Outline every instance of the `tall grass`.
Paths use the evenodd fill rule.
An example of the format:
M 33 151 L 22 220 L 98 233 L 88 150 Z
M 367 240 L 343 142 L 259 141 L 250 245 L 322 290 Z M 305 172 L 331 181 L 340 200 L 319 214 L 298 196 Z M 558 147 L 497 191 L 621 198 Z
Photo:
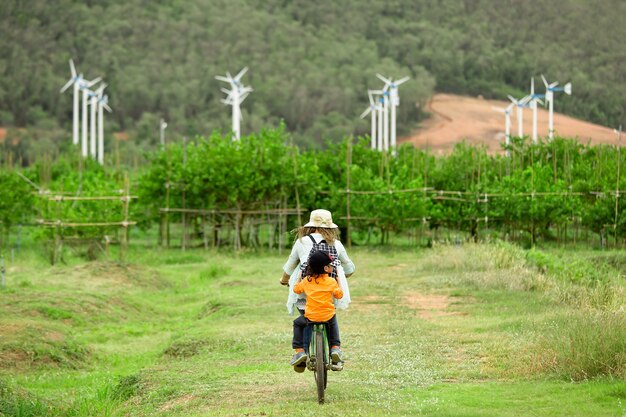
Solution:
M 55 415 L 56 413 L 52 410 L 51 406 L 34 397 L 23 392 L 18 391 L 11 387 L 8 383 L 1 379 L 0 380 L 0 416 L 39 417 L 49 415 Z
M 582 310 L 568 315 L 549 324 L 532 346 L 528 356 L 530 359 L 529 370 L 534 373 L 548 373 L 564 379 L 578 381 L 607 376 L 626 380 L 626 312 L 588 311 Z
M 464 285 L 476 290 L 485 289 L 508 291 L 530 291 L 543 293 L 550 300 L 566 305 L 570 312 L 566 317 L 554 319 L 546 323 L 536 323 L 537 328 L 532 331 L 533 338 L 523 345 L 524 354 L 520 357 L 517 352 L 512 354 L 511 361 L 520 368 L 523 374 L 549 374 L 563 379 L 576 381 L 603 376 L 626 378 L 626 303 L 625 289 L 622 274 L 608 263 L 599 263 L 580 254 L 564 254 L 535 250 L 525 251 L 518 247 L 505 243 L 487 244 L 471 244 L 463 246 L 438 247 L 418 263 L 418 270 L 425 272 L 432 271 L 444 273 L 436 279 L 450 285 Z

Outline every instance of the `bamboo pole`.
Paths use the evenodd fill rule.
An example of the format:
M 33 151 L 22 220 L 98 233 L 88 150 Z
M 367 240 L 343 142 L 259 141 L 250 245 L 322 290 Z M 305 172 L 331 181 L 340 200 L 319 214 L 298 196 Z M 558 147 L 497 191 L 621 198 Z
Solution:
M 297 178 L 297 160 L 296 156 L 297 148 L 293 144 L 293 138 L 291 139 L 292 151 L 293 170 L 294 180 L 294 184 L 296 199 L 296 206 L 298 221 L 298 225 L 303 225 L 300 211 L 300 207 L 299 190 Z
M 94 227 L 122 227 L 125 225 L 135 225 L 138 223 L 134 221 L 108 222 L 98 222 L 80 223 L 74 222 L 52 221 L 48 221 L 39 219 L 41 220 L 37 220 L 37 225 L 39 226 L 55 228 L 57 227 L 66 228 Z
M 202 230 L 203 242 L 205 250 L 208 250 L 208 240 L 206 230 L 206 217 L 207 216 L 203 215 L 201 217 L 201 224 Z
M 60 259 L 60 253 L 62 249 L 61 229 L 62 225 L 61 214 L 61 208 L 62 200 L 56 200 L 56 223 L 54 231 L 55 234 L 54 239 L 53 257 L 52 262 L 53 265 L 58 263 Z
M 620 169 L 620 165 L 622 153 L 622 127 L 620 124 L 619 130 L 617 134 L 617 177 L 615 189 L 615 219 L 613 223 L 613 232 L 615 236 L 615 247 L 617 247 L 617 217 L 619 209 L 619 191 Z
M 346 161 L 346 236 L 346 242 L 348 246 L 348 250 L 352 248 L 352 238 L 350 235 L 350 176 L 350 172 L 352 165 L 352 135 L 348 139 L 346 156 L 347 160 Z M 383 154 L 386 155 L 387 151 Z
M 187 240 L 187 219 L 186 212 L 182 212 L 182 232 L 181 247 L 184 252 L 186 250 Z M 183 159 L 182 164 L 184 168 L 186 166 L 187 158 L 187 142 L 186 137 L 183 137 Z M 183 183 L 182 196 L 182 201 L 183 209 L 187 208 L 186 207 L 186 185 L 187 184 Z
M 120 261 L 125 262 L 127 258 L 127 253 L 129 241 L 129 214 L 130 192 L 130 188 L 128 176 L 128 173 L 124 173 L 124 186 L 126 197 L 123 201 L 123 209 L 122 214 L 124 219 L 121 225 L 121 230 Z

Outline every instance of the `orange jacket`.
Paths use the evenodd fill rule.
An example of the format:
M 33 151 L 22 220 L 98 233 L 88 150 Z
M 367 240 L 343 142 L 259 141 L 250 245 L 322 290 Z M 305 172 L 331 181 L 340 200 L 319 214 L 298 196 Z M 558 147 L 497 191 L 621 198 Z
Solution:
M 324 322 L 330 320 L 335 314 L 335 309 L 332 298 L 333 296 L 338 299 L 343 298 L 343 292 L 335 279 L 331 278 L 326 274 L 317 277 L 317 279 L 313 277 L 305 278 L 294 286 L 293 291 L 297 294 L 304 292 L 307 296 L 305 312 L 305 317 L 313 322 Z

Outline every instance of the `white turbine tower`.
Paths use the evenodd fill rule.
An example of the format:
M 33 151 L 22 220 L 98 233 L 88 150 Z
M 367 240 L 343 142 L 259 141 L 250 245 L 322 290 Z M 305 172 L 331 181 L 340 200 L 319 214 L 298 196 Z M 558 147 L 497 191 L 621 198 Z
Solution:
M 533 114 L 532 135 L 532 141 L 536 144 L 538 139 L 537 128 L 537 103 L 543 104 L 543 100 L 540 100 L 546 96 L 542 94 L 536 94 L 534 88 L 534 79 L 535 78 L 531 77 L 531 90 L 529 102 L 529 105 L 532 110 Z
M 165 145 L 165 129 L 166 129 L 168 125 L 165 121 L 164 119 L 160 119 L 159 129 L 160 133 L 160 143 L 163 148 Z
M 390 146 L 393 151 L 396 147 L 396 109 L 399 105 L 399 100 L 398 87 L 405 82 L 409 80 L 408 76 L 395 81 L 386 78 L 380 74 L 376 74 L 377 77 L 385 83 L 384 91 L 385 90 L 389 92 L 389 99 L 391 107 L 391 116 L 390 139 Z
M 506 155 L 508 157 L 510 157 L 510 152 L 509 148 L 511 135 L 511 121 L 510 117 L 512 112 L 512 108 L 516 104 L 512 103 L 507 106 L 508 107 L 503 108 L 493 107 L 494 111 L 502 112 L 505 116 L 505 133 Z
M 67 83 L 61 88 L 60 92 L 62 93 L 68 89 L 73 84 L 73 135 L 72 137 L 74 145 L 78 145 L 79 141 L 79 94 L 80 86 L 83 80 L 81 75 L 77 74 L 72 58 L 69 61 L 71 73 L 71 77 Z
M 96 91 L 90 91 L 88 95 L 90 99 L 90 127 L 90 155 L 95 161 L 97 158 L 97 132 L 96 119 L 97 115 L 98 103 L 98 99 L 102 96 L 103 92 L 107 85 L 102 83 Z
M 389 92 L 387 87 L 384 87 L 382 96 L 383 102 L 383 150 L 388 152 L 389 148 Z
M 384 151 L 384 134 L 383 130 L 384 126 L 384 97 L 383 99 L 384 91 L 382 90 L 368 90 L 368 95 L 377 96 L 379 97 L 373 101 L 376 103 L 378 103 L 375 110 L 376 110 L 378 120 L 377 125 L 377 134 L 376 149 L 380 151 Z
M 519 138 L 523 136 L 523 108 L 528 106 L 528 102 L 530 99 L 530 95 L 518 100 L 508 94 L 509 99 L 517 108 L 518 133 Z
M 360 116 L 361 119 L 365 118 L 367 115 L 371 113 L 371 132 L 370 136 L 371 140 L 371 149 L 377 149 L 376 123 L 377 119 L 377 115 L 380 109 L 375 103 L 373 96 L 373 91 L 368 89 L 368 96 L 370 105 L 368 107 Z
M 104 165 L 104 133 L 103 108 L 107 110 L 108 112 L 112 112 L 112 110 L 108 105 L 108 95 L 103 95 L 101 90 L 97 101 L 98 113 L 98 149 L 97 153 L 98 157 L 98 162 L 102 165 Z
M 88 121 L 87 108 L 89 100 L 89 94 L 92 93 L 89 88 L 101 80 L 100 79 L 99 77 L 95 79 L 90 81 L 82 80 L 80 84 L 79 89 L 83 92 L 82 97 L 83 101 L 82 106 L 82 131 L 81 142 L 82 156 L 87 158 L 88 154 Z
M 233 140 L 240 140 L 240 123 L 242 119 L 240 106 L 241 104 L 253 89 L 249 87 L 245 87 L 240 81 L 244 74 L 248 71 L 248 67 L 244 67 L 234 78 L 227 72 L 225 77 L 223 76 L 216 76 L 215 78 L 221 81 L 227 82 L 231 85 L 231 90 L 221 89 L 227 94 L 227 98 L 222 100 L 224 104 L 232 106 L 232 122 Z
M 546 79 L 542 73 L 541 77 L 546 88 L 546 92 L 545 95 L 546 99 L 546 103 L 549 107 L 549 130 L 548 134 L 549 140 L 552 140 L 554 135 L 553 116 L 554 92 L 561 91 L 565 92 L 567 95 L 571 95 L 572 91 L 572 87 L 571 83 L 567 83 L 564 87 L 557 87 L 559 82 L 548 83 Z

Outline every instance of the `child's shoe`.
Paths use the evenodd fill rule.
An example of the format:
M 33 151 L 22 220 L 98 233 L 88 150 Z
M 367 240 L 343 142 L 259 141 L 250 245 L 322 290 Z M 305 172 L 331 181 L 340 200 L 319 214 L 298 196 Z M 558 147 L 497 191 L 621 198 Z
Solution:
M 333 363 L 336 364 L 342 362 L 342 353 L 339 346 L 333 346 L 331 349 L 331 358 Z
M 293 367 L 295 372 L 299 373 L 303 373 L 306 369 L 307 363 L 306 365 L 306 361 L 303 362 Z
M 341 371 L 343 368 L 343 362 L 339 362 L 337 363 L 331 363 L 330 368 L 333 371 Z
M 300 350 L 302 351 L 297 351 L 292 358 L 291 362 L 290 363 L 291 366 L 294 366 L 294 370 L 297 365 L 304 364 L 306 365 L 306 362 L 308 358 L 308 356 L 304 350 Z

